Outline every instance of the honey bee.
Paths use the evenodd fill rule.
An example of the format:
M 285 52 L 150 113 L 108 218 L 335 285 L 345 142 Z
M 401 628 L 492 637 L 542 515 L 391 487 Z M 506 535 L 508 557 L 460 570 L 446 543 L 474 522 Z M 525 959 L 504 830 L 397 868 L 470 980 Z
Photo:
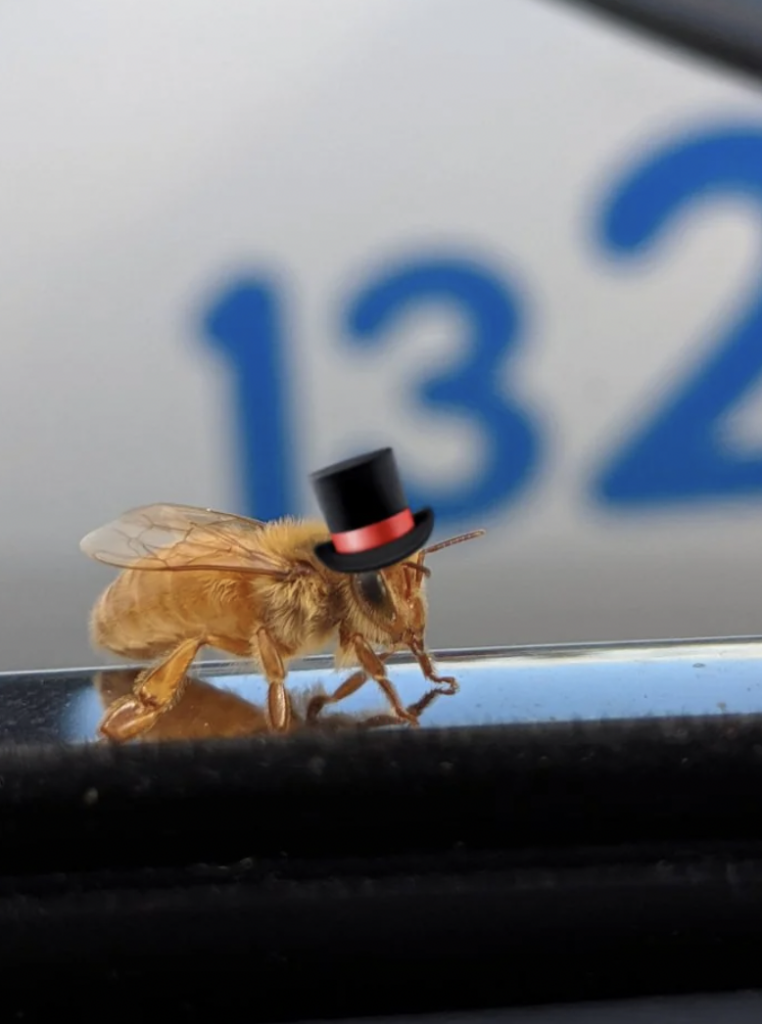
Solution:
M 314 547 L 330 538 L 324 523 L 287 518 L 266 522 L 207 509 L 175 504 L 157 504 L 136 508 L 87 535 L 79 544 L 83 552 L 98 561 L 123 570 L 95 602 L 89 622 L 92 645 L 129 659 L 160 661 L 139 674 L 131 693 L 116 700 L 101 720 L 100 733 L 113 741 L 125 741 L 145 733 L 179 700 L 188 669 L 204 645 L 254 661 L 268 682 L 267 708 L 271 730 L 288 733 L 292 709 L 285 685 L 288 662 L 335 642 L 335 667 L 360 666 L 333 693 L 316 700 L 312 714 L 353 694 L 371 677 L 378 684 L 399 720 L 417 726 L 418 712 L 404 708 L 383 663 L 395 651 L 410 649 L 426 679 L 439 685 L 438 694 L 455 694 L 459 686 L 454 678 L 438 676 L 423 640 L 428 613 L 423 581 L 431 574 L 424 562 L 425 556 L 484 534 L 481 529 L 426 547 L 402 562 L 368 573 L 332 572 L 314 555 Z

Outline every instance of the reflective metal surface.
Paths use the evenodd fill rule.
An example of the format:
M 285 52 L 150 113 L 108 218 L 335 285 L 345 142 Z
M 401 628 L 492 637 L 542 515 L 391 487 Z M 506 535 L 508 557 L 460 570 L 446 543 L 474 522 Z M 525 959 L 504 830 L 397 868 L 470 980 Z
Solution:
M 611 1001 L 568 1006 L 562 1005 L 521 1009 L 512 1008 L 464 1013 L 448 1013 L 427 1015 L 374 1018 L 372 1024 L 757 1024 L 762 1018 L 762 995 L 756 991 L 720 995 L 710 994 L 641 1000 Z M 351 1019 L 344 1024 L 366 1024 L 365 1020 Z
M 455 696 L 440 696 L 425 710 L 420 723 L 423 728 L 692 715 L 752 714 L 762 712 L 762 636 L 646 643 L 546 646 L 439 652 L 437 661 L 440 673 L 457 677 L 461 689 Z M 86 743 L 98 740 L 97 724 L 109 703 L 132 688 L 138 667 L 0 674 L 0 744 Z M 183 698 L 145 738 L 151 740 L 256 735 L 266 733 L 264 680 L 245 663 L 200 662 L 193 671 Z M 335 672 L 329 655 L 304 660 L 291 669 L 287 682 L 298 714 L 302 713 L 310 696 L 322 689 L 331 693 L 348 674 Z M 371 680 L 354 696 L 322 711 L 320 728 L 356 728 L 370 715 L 389 713 L 382 692 Z M 389 660 L 389 675 L 406 705 L 417 701 L 430 689 L 416 664 L 403 656 Z

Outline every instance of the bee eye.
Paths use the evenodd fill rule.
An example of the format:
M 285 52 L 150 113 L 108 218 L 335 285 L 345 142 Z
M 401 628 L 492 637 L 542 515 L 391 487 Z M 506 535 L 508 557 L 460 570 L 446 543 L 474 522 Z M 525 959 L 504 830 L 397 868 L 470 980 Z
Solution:
M 356 584 L 359 595 L 366 604 L 375 611 L 391 616 L 394 614 L 394 607 L 384 581 L 380 574 L 372 572 L 359 574 L 356 578 Z

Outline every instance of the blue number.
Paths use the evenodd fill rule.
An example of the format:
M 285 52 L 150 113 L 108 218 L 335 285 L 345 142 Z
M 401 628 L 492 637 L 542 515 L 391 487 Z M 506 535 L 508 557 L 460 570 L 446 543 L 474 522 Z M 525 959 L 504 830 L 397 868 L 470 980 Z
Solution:
M 457 365 L 428 379 L 415 390 L 420 402 L 434 409 L 466 416 L 479 427 L 483 440 L 483 457 L 472 482 L 454 481 L 450 489 L 423 493 L 414 486 L 405 488 L 411 506 L 433 505 L 441 524 L 493 513 L 512 500 L 526 487 L 539 459 L 537 428 L 527 415 L 500 392 L 504 358 L 516 351 L 519 326 L 518 303 L 501 282 L 484 268 L 461 260 L 435 259 L 429 262 L 408 263 L 369 283 L 350 306 L 346 316 L 352 344 L 365 347 L 383 344 L 385 333 L 402 317 L 425 303 L 452 304 L 469 322 L 468 351 Z
M 205 317 L 206 331 L 230 361 L 235 376 L 233 404 L 244 448 L 239 463 L 244 469 L 243 492 L 245 506 L 244 513 L 255 518 L 266 520 L 297 512 L 297 480 L 294 454 L 296 447 L 290 429 L 293 422 L 289 391 L 289 373 L 279 307 L 275 291 L 263 283 L 246 281 L 233 286 L 216 302 Z
M 664 404 L 605 470 L 597 484 L 598 495 L 607 503 L 625 505 L 675 503 L 762 493 L 762 459 L 736 457 L 719 435 L 720 420 L 756 381 L 762 371 L 762 295 L 758 294 L 718 343 L 715 351 Z M 605 211 L 602 226 L 604 243 L 611 251 L 637 254 L 648 248 L 692 202 L 704 201 L 708 195 L 745 194 L 762 207 L 762 131 L 754 129 L 721 130 L 691 139 L 657 154 L 616 187 Z

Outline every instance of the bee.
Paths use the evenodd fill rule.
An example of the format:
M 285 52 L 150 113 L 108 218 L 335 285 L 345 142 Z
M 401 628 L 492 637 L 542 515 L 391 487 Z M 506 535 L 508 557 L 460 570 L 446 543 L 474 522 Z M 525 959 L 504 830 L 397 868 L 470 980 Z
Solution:
M 155 725 L 140 736 L 143 742 L 157 742 L 182 739 L 189 740 L 244 737 L 271 733 L 266 708 L 253 703 L 234 693 L 220 689 L 203 680 L 189 675 L 183 682 L 181 698 L 159 717 Z M 353 730 L 367 730 L 398 725 L 400 720 L 394 715 L 374 712 L 350 714 L 335 713 L 318 719 L 316 711 L 325 692 L 319 685 L 294 692 L 289 690 L 290 714 L 289 735 L 312 730 L 322 733 L 331 733 Z M 105 712 L 117 699 L 130 695 L 138 674 L 136 669 L 106 669 L 96 673 L 92 684 Z M 419 717 L 437 694 L 438 690 L 431 690 L 407 709 Z
M 485 534 L 481 529 L 424 548 L 408 559 L 376 571 L 350 574 L 330 570 L 314 555 L 314 547 L 330 537 L 326 524 L 289 517 L 267 522 L 203 508 L 174 504 L 155 504 L 132 509 L 114 521 L 88 534 L 80 543 L 81 550 L 95 560 L 123 570 L 97 600 L 90 615 L 90 639 L 93 646 L 132 660 L 155 662 L 138 675 L 131 693 L 116 700 L 104 715 L 99 728 L 105 738 L 123 742 L 145 733 L 180 699 L 187 671 L 205 645 L 254 662 L 268 683 L 267 709 L 270 727 L 275 732 L 289 732 L 292 711 L 285 683 L 289 661 L 335 644 L 335 667 L 360 666 L 335 691 L 314 702 L 313 714 L 352 695 L 369 679 L 375 680 L 400 721 L 418 725 L 418 712 L 404 707 L 386 672 L 385 661 L 392 652 L 411 650 L 425 678 L 439 686 L 438 693 L 453 695 L 459 687 L 455 678 L 439 676 L 423 641 L 428 613 L 423 581 L 431 575 L 424 558 L 443 549 Z

